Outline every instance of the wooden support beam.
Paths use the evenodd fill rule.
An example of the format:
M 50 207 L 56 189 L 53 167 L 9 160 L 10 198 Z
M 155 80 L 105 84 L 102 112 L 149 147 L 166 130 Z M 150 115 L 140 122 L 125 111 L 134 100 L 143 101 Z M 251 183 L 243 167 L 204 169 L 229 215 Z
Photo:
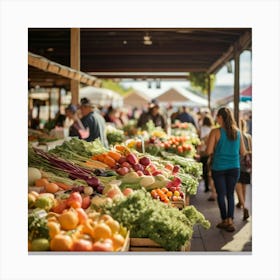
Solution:
M 80 69 L 80 28 L 71 28 L 71 54 L 70 59 L 71 63 L 71 68 L 72 68 L 79 71 Z M 72 104 L 77 105 L 79 102 L 79 82 L 76 80 L 71 80 L 70 86 L 70 90 L 72 94 Z
M 249 47 L 252 41 L 252 37 L 251 32 L 247 31 L 241 36 L 240 36 L 238 40 L 231 46 L 229 48 L 220 58 L 211 65 L 207 71 L 208 74 L 215 73 L 228 61 L 232 59 L 235 55 L 237 46 L 238 46 L 238 52 L 241 53 L 241 52 Z
M 43 57 L 29 52 L 28 55 L 28 63 L 29 65 L 41 70 L 55 74 L 73 80 L 77 81 L 79 83 L 84 83 L 88 85 L 93 85 L 97 87 L 98 83 L 98 79 L 97 78 L 93 76 L 88 74 L 54 62 Z M 42 75 L 42 79 L 41 80 L 45 82 L 43 83 L 45 83 L 49 82 L 45 79 L 45 75 Z M 32 83 L 32 77 L 30 79 Z M 31 75 L 32 76 L 32 72 Z
M 207 91 L 208 103 L 208 107 L 211 111 L 211 79 L 209 74 L 207 77 L 207 87 L 208 85 Z
M 239 108 L 240 90 L 240 78 L 239 80 L 240 74 L 240 46 L 238 45 L 235 46 L 234 61 L 234 102 L 234 116 L 237 124 L 239 127 Z

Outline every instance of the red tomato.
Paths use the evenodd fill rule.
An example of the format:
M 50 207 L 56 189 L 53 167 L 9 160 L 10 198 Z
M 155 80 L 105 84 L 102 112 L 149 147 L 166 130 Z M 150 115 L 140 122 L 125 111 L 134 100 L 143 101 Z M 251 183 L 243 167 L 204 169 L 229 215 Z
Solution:
M 182 146 L 178 146 L 177 149 L 178 153 L 182 153 L 183 151 L 183 147 Z
M 71 251 L 92 251 L 93 244 L 92 243 L 90 240 L 82 239 L 78 239 L 74 241 L 72 245 Z
M 83 197 L 82 201 L 82 205 L 80 206 L 84 209 L 86 209 L 90 206 L 91 202 L 90 196 L 87 196 Z
M 92 246 L 92 251 L 99 251 L 112 252 L 113 250 L 113 243 L 111 239 L 104 239 L 104 241 L 99 240 L 99 241 L 94 242 Z

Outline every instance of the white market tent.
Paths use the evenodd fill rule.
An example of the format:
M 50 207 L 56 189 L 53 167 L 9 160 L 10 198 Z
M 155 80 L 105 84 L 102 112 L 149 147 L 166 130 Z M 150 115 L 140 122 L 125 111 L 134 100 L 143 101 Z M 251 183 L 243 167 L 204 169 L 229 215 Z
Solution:
M 125 107 L 135 107 L 139 108 L 144 107 L 146 106 L 149 101 L 150 103 L 151 98 L 150 98 L 143 92 L 136 90 L 134 90 L 134 91 L 125 96 L 123 101 Z
M 111 105 L 114 107 L 122 107 L 123 105 L 123 97 L 117 93 L 111 90 L 102 88 L 99 88 L 91 86 L 87 86 L 79 89 L 79 98 L 87 98 L 94 104 L 100 105 L 103 106 L 107 106 Z
M 186 89 L 178 87 L 172 87 L 170 89 L 158 96 L 156 98 L 160 105 L 164 105 L 171 104 L 174 106 L 180 106 L 184 105 L 190 107 L 199 107 L 206 106 L 207 108 L 208 104 L 207 99 L 199 96 Z

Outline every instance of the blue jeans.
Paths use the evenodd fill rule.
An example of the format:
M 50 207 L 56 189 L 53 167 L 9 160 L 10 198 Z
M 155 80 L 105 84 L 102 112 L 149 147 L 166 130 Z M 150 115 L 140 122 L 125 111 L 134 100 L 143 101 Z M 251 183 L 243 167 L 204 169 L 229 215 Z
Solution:
M 240 174 L 240 169 L 238 168 L 234 168 L 236 169 L 231 169 L 219 171 L 212 170 L 212 176 L 215 186 L 217 194 L 217 199 L 221 217 L 223 220 L 227 218 L 234 218 L 234 209 L 235 205 L 234 200 L 234 192 L 236 184 L 238 181 Z M 225 199 L 227 199 L 227 205 L 226 207 Z

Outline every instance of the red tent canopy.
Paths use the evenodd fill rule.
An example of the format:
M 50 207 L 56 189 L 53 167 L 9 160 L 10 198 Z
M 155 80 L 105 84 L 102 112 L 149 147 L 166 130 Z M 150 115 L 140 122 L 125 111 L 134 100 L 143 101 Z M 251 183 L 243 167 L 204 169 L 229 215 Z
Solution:
M 250 85 L 250 86 L 246 88 L 242 91 L 240 92 L 240 96 L 248 97 L 252 97 L 252 85 Z

